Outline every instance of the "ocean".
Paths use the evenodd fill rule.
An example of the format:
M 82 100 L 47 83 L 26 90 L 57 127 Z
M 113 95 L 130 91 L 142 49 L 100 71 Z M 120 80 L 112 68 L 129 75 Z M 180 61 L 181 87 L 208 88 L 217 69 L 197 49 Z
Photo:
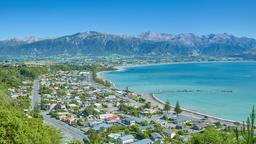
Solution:
M 256 103 L 256 62 L 211 62 L 207 63 L 188 63 L 172 64 L 152 65 L 148 65 L 132 67 L 125 67 L 122 71 L 110 72 L 104 72 L 103 77 L 113 82 L 116 87 L 120 89 L 126 89 L 127 86 L 129 90 L 140 93 L 154 93 L 157 97 L 163 101 L 169 100 L 174 105 L 178 101 L 183 108 L 218 117 L 233 120 L 242 121 L 246 119 L 252 108 Z

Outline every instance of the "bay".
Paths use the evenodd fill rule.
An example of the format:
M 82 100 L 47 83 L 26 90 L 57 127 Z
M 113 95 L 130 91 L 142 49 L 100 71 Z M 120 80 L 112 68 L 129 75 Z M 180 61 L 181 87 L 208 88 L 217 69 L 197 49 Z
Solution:
M 155 93 L 156 96 L 163 101 L 169 100 L 174 105 L 178 101 L 180 102 L 181 106 L 187 109 L 223 118 L 228 119 L 242 121 L 246 119 L 252 108 L 252 106 L 256 104 L 256 62 L 211 62 L 207 63 L 187 63 L 173 64 L 151 65 L 124 67 L 122 71 L 108 72 L 103 74 L 104 77 L 114 83 L 117 88 L 124 89 L 127 87 L 131 90 L 140 93 Z

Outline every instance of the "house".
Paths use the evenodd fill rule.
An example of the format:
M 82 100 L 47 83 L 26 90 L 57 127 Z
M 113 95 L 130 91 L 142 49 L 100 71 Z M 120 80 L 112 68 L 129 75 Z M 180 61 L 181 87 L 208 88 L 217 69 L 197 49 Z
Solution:
M 198 130 L 196 131 L 201 130 L 204 128 L 200 126 L 202 125 L 194 124 L 196 125 L 194 125 L 190 128 L 193 130 Z
M 140 130 L 144 132 L 145 131 L 149 129 L 153 129 L 155 127 L 151 126 L 140 126 Z
M 135 120 L 132 120 L 128 118 L 124 119 L 123 118 L 122 123 L 125 125 L 129 125 L 127 126 L 135 125 L 136 124 Z
M 134 142 L 134 137 L 131 135 L 126 135 L 122 136 L 119 138 L 120 144 L 128 144 Z
M 164 120 L 157 120 L 158 123 L 162 125 L 160 126 L 166 126 L 167 124 L 168 123 Z
M 88 120 L 89 127 L 90 126 L 94 126 L 94 125 L 102 123 L 102 121 L 100 120 Z
M 121 96 L 122 96 L 126 93 L 123 91 L 119 90 L 115 91 Z
M 93 109 L 97 112 L 99 112 L 101 111 L 97 108 L 95 108 Z
M 85 107 L 85 108 L 89 106 L 90 104 L 86 102 L 82 102 L 80 105 L 81 107 Z
M 138 107 L 142 106 L 142 104 L 137 102 L 134 100 L 127 97 L 125 97 L 124 96 L 123 101 L 126 105 L 135 107 L 136 108 L 140 108 Z
M 64 121 L 66 120 L 66 119 L 69 115 L 69 113 L 67 112 L 59 112 L 58 111 L 57 116 L 58 114 L 57 119 Z
M 100 108 L 102 108 L 102 104 L 98 103 L 95 103 L 94 106 L 99 109 Z
M 92 96 L 90 97 L 89 98 L 88 96 L 87 101 L 93 102 L 96 102 L 97 98 Z
M 113 104 L 108 102 L 109 103 L 105 103 L 102 105 L 106 108 L 113 108 Z M 111 111 L 111 110 L 110 109 L 110 111 Z
M 175 129 L 181 130 L 183 127 L 181 125 L 177 125 L 176 124 Z
M 66 106 L 61 104 L 56 104 L 58 105 L 55 105 L 54 109 L 56 110 L 60 110 L 63 109 L 61 110 L 66 110 Z
M 156 113 L 156 110 L 154 109 L 145 109 L 140 113 L 145 114 L 151 114 Z
M 131 144 L 153 144 L 153 141 L 149 139 L 143 139 L 138 141 L 137 141 Z
M 102 123 L 98 124 L 96 124 L 91 128 L 93 129 L 98 132 L 99 132 L 100 128 L 108 128 L 112 126 L 112 124 Z
M 55 109 L 53 108 L 57 105 L 55 104 L 44 104 L 46 105 L 41 105 L 41 108 L 45 110 L 50 110 Z
M 151 137 L 150 135 L 151 140 L 156 141 L 160 141 L 162 143 L 164 139 L 159 133 L 155 132 L 151 133 Z
M 65 120 L 68 124 L 70 124 L 77 119 L 73 116 L 75 115 L 68 115 Z
M 113 116 L 105 118 L 106 121 L 111 122 L 115 122 L 121 119 L 120 118 L 120 117 L 116 115 L 113 115 Z
M 188 133 L 191 134 L 200 132 L 201 131 L 191 129 L 187 129 Z
M 73 104 L 70 104 L 66 107 L 69 109 L 76 107 L 77 107 L 77 105 L 72 103 Z
M 105 120 L 106 118 L 111 117 L 114 115 L 112 114 L 99 114 L 99 119 Z
M 193 118 L 183 115 L 176 115 L 178 116 L 171 118 L 174 119 L 174 123 L 177 124 L 183 124 L 189 122 L 190 122 L 194 119 Z
M 16 99 L 19 95 L 15 94 L 13 94 L 11 95 L 12 99 Z
M 86 121 L 80 122 L 82 121 L 78 122 L 79 127 L 80 126 L 84 126 L 82 127 L 86 126 L 89 126 L 89 123 Z
M 186 142 L 188 142 L 191 138 L 191 136 L 180 136 L 181 141 Z
M 171 138 L 172 140 L 176 135 L 176 133 L 172 131 L 167 129 L 163 129 L 163 131 L 166 136 Z
M 111 100 L 115 100 L 116 98 L 116 96 L 115 95 L 111 95 L 106 97 L 105 98 L 105 99 L 111 101 Z
M 44 97 L 47 98 L 52 98 L 53 96 L 49 94 L 44 94 Z
M 116 139 L 120 138 L 122 136 L 120 134 L 112 133 L 108 135 L 109 138 Z

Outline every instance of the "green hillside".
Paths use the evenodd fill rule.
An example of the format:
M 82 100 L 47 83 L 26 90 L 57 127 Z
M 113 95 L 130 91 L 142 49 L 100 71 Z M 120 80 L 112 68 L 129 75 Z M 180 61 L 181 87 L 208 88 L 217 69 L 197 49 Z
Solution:
M 47 69 L 44 67 L 39 67 L 17 66 L 0 66 L 0 100 L 1 98 L 0 105 L 0 143 L 7 144 L 14 144 L 18 143 L 25 144 L 55 144 L 60 143 L 60 134 L 58 130 L 52 127 L 44 125 L 41 117 L 38 118 L 29 116 L 28 117 L 29 113 L 26 114 L 23 112 L 24 108 L 28 108 L 30 105 L 30 101 L 29 97 L 25 97 L 21 99 L 17 99 L 13 100 L 8 94 L 8 88 L 19 87 L 22 83 L 22 81 L 32 81 L 37 78 L 41 74 L 47 72 Z

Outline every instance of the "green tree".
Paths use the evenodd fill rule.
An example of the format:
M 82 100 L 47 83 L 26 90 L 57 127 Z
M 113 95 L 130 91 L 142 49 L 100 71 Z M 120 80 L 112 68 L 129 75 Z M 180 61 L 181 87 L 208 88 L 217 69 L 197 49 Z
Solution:
M 87 107 L 83 113 L 88 116 L 90 115 L 94 115 L 98 114 L 98 112 L 94 110 L 94 109 L 93 105 L 91 105 Z
M 39 103 L 35 103 L 34 109 L 32 110 L 31 115 L 35 118 L 42 118 L 42 116 L 40 114 L 40 108 L 38 104 Z
M 100 137 L 98 133 L 97 135 L 97 132 L 95 130 L 91 129 L 86 133 L 88 133 L 90 141 L 90 143 L 95 144 L 100 144 Z
M 234 144 L 235 142 L 235 136 L 231 133 L 220 131 L 219 131 L 212 127 L 207 127 L 203 133 L 198 133 L 194 134 L 189 142 L 189 144 Z
M 154 127 L 154 131 L 159 133 L 159 134 L 163 135 L 163 127 L 159 124 L 155 124 Z
M 147 109 L 151 108 L 151 102 L 147 102 L 144 106 L 144 108 L 149 108 Z
M 129 92 L 129 87 L 127 86 L 124 91 L 126 96 L 127 95 L 128 95 L 130 91 Z
M 43 120 L 39 118 L 27 118 L 24 113 L 21 112 L 14 109 L 11 109 L 7 110 L 3 108 L 0 107 L 0 143 L 7 144 L 23 143 L 28 144 L 56 144 L 60 143 L 60 139 L 61 139 L 59 131 L 54 128 L 53 127 L 44 125 Z
M 241 134 L 242 136 L 242 143 L 249 144 L 255 144 L 256 142 L 255 133 L 254 135 L 255 125 L 254 127 L 255 121 L 255 110 L 253 106 L 250 116 L 248 116 L 246 123 L 246 124 L 243 122 Z M 238 141 L 239 139 L 239 134 L 237 128 L 236 130 L 236 135 Z
M 164 110 L 167 112 L 169 112 L 171 110 L 171 106 L 169 100 L 167 100 L 164 106 Z
M 177 101 L 176 104 L 174 111 L 175 111 L 178 116 L 182 111 L 181 107 L 180 106 L 179 101 Z
M 163 115 L 163 119 L 165 120 L 168 120 L 168 117 L 166 113 Z
M 130 114 L 134 116 L 139 116 L 140 111 L 139 113 L 139 111 L 140 110 L 132 106 L 124 105 L 126 104 L 122 104 L 119 106 L 119 110 L 125 112 L 126 114 Z

